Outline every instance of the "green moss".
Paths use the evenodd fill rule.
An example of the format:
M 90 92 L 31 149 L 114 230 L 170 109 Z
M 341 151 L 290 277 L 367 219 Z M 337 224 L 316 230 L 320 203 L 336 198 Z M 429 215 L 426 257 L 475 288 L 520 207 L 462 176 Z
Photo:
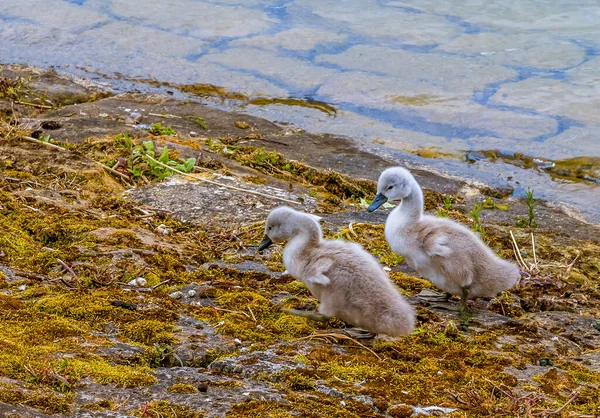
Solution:
M 154 320 L 139 320 L 125 326 L 123 334 L 132 341 L 146 345 L 161 344 L 172 344 L 176 342 L 176 338 L 172 333 L 175 328 L 170 324 Z
M 108 400 L 102 400 L 95 403 L 82 404 L 80 407 L 83 409 L 91 410 L 95 411 L 110 410 L 114 409 L 116 405 L 114 401 Z
M 413 295 L 417 294 L 423 289 L 433 289 L 436 287 L 427 280 L 408 275 L 398 271 L 393 271 L 389 273 L 390 278 L 397 286 L 408 294 Z
M 190 384 L 182 383 L 177 383 L 172 385 L 167 388 L 168 391 L 173 393 L 190 394 L 198 393 L 198 389 L 194 386 Z
M 281 340 L 286 340 L 308 335 L 314 331 L 314 327 L 310 325 L 308 319 L 292 315 L 282 315 L 281 317 L 274 321 L 273 326 L 274 331 L 278 333 Z
M 177 133 L 174 129 L 169 126 L 164 126 L 160 123 L 155 123 L 151 125 L 151 127 L 150 131 L 153 135 L 166 136 L 173 136 L 177 135 Z
M 403 257 L 393 252 L 387 243 L 384 233 L 384 225 L 358 224 L 354 224 L 351 231 L 350 227 L 342 229 L 339 233 L 335 234 L 332 238 L 339 239 L 343 239 L 360 243 L 365 249 L 378 258 L 380 262 L 391 267 L 397 266 L 403 261 Z
M 74 397 L 72 393 L 66 394 L 62 394 L 46 389 L 24 390 L 17 387 L 17 386 L 0 383 L 0 402 L 16 405 L 22 405 L 38 409 L 50 414 L 65 414 L 70 412 L 70 405 L 73 401 Z
M 147 405 L 137 410 L 129 412 L 132 416 L 140 418 L 146 418 L 150 416 L 155 416 L 163 418 L 203 418 L 205 415 L 203 411 L 192 411 L 189 407 L 162 400 L 148 403 Z
M 112 383 L 118 386 L 130 387 L 147 386 L 158 383 L 156 378 L 151 375 L 151 368 L 144 366 L 136 366 L 114 365 L 102 358 L 91 355 L 86 355 L 79 358 L 74 359 L 69 362 L 71 373 L 78 377 L 89 376 L 99 383 L 104 384 Z

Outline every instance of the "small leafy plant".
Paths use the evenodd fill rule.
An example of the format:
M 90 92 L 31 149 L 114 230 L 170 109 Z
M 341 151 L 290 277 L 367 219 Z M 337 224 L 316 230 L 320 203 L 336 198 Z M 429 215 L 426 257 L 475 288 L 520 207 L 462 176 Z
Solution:
M 121 134 L 115 139 L 119 145 L 129 150 L 130 155 L 127 161 L 126 169 L 133 179 L 138 179 L 140 178 L 145 180 L 152 179 L 161 180 L 173 174 L 175 170 L 186 173 L 191 172 L 196 164 L 196 159 L 192 158 L 182 161 L 171 159 L 168 146 L 164 146 L 161 151 L 160 155 L 157 155 L 153 141 L 144 141 L 140 144 L 135 145 L 131 137 L 126 134 Z M 174 170 L 169 170 L 171 166 Z
M 522 218 L 518 220 L 517 225 L 519 227 L 526 228 L 530 228 L 532 229 L 537 227 L 538 223 L 536 219 L 535 210 L 534 210 L 540 201 L 540 199 L 534 199 L 534 189 L 527 189 L 526 194 L 526 203 L 528 210 L 527 218 Z
M 437 217 L 449 217 L 449 213 L 451 209 L 454 202 L 454 198 L 451 193 L 451 186 L 446 185 L 448 186 L 444 186 L 444 192 L 442 198 L 442 203 L 439 203 L 437 209 Z
M 485 220 L 485 216 L 481 216 L 481 212 L 484 207 L 483 203 L 474 202 L 474 206 L 472 211 L 470 213 L 472 219 L 472 223 L 471 228 L 473 231 L 478 233 L 483 236 L 485 233 L 484 224 Z
M 151 127 L 150 131 L 153 135 L 162 136 L 173 136 L 177 135 L 177 133 L 172 127 L 168 126 L 164 126 L 160 123 L 156 123 L 151 125 Z
M 15 79 L 11 79 L 6 77 L 2 75 L 2 69 L 0 66 L 0 99 L 6 99 L 12 101 L 18 101 L 21 95 L 27 91 L 27 87 L 30 81 L 30 78 L 19 77 Z

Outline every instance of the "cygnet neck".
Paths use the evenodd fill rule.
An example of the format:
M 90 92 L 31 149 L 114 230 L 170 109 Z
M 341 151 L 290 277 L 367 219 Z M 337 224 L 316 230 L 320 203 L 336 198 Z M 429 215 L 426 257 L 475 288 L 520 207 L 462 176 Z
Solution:
M 423 193 L 419 185 L 413 180 L 411 187 L 411 194 L 404 198 L 401 203 L 394 211 L 401 212 L 403 217 L 415 220 L 419 220 L 423 214 L 424 200 Z
M 320 228 L 316 221 L 311 218 L 308 218 L 303 216 L 297 220 L 297 231 L 293 238 L 289 241 L 294 241 L 305 245 L 316 246 L 321 242 L 322 238 L 322 233 Z

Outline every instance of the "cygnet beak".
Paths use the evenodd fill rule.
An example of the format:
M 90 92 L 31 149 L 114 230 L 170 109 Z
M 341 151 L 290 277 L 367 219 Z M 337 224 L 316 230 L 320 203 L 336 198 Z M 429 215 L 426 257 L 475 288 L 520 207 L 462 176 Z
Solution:
M 368 211 L 371 212 L 375 211 L 377 209 L 382 205 L 388 201 L 387 197 L 381 193 L 379 193 L 375 198 L 372 203 L 368 208 Z
M 261 243 L 258 248 L 258 251 L 262 251 L 264 250 L 273 244 L 272 240 L 270 239 L 268 235 L 265 235 Z

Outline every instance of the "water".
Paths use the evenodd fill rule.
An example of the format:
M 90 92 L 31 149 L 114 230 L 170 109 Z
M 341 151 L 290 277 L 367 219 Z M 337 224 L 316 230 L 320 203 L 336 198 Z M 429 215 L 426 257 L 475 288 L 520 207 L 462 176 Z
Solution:
M 370 146 L 375 142 L 391 149 L 418 151 L 426 148 L 438 155 L 458 156 L 469 150 L 497 150 L 559 161 L 580 156 L 600 157 L 600 3 L 596 0 L 523 0 L 515 3 L 504 0 L 411 0 L 407 1 L 323 0 L 169 0 L 2 0 L 0 7 L 0 62 L 22 62 L 77 73 L 80 69 L 183 84 L 212 83 L 252 97 L 304 98 L 331 103 L 339 110 L 334 118 L 316 110 L 280 105 L 258 106 L 244 105 L 243 111 L 270 119 L 291 122 L 312 131 L 348 135 Z M 557 181 L 541 171 L 530 172 L 510 166 L 478 162 L 474 168 L 455 161 L 443 166 L 458 172 L 470 171 L 474 177 L 484 173 L 518 177 L 517 191 L 532 186 L 544 197 L 577 206 L 588 218 L 599 221 L 600 186 L 591 182 Z

